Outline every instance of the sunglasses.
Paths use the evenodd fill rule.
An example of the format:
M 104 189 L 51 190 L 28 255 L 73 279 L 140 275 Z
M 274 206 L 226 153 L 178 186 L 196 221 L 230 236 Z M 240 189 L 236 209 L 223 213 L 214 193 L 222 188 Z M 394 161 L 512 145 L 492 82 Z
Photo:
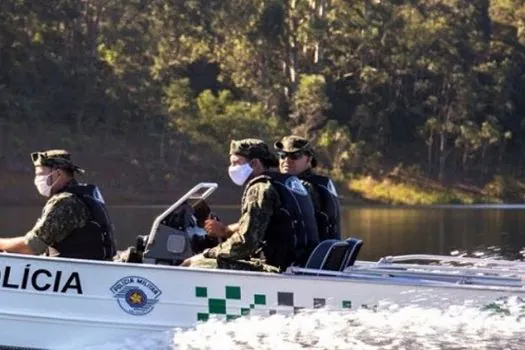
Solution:
M 31 158 L 33 162 L 35 162 L 41 158 L 45 159 L 45 154 L 40 152 L 34 152 L 32 153 L 31 154 Z
M 300 151 L 295 151 L 297 152 L 279 152 L 278 154 L 280 159 L 283 160 L 287 158 L 289 158 L 292 160 L 297 160 L 301 158 L 304 154 L 304 153 Z

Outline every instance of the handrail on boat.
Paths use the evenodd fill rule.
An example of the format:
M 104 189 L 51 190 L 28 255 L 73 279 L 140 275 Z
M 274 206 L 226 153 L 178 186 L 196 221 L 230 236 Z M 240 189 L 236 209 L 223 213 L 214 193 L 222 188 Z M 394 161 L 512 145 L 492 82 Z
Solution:
M 218 185 L 217 183 L 203 182 L 196 185 L 169 207 L 165 211 L 155 218 L 150 231 L 147 244 L 150 244 L 154 242 L 155 235 L 161 222 L 176 209 L 189 199 L 194 199 L 205 200 L 217 189 Z M 196 194 L 203 189 L 207 189 L 203 193 L 197 196 Z
M 520 276 L 525 275 L 525 266 L 519 266 L 487 267 L 450 266 L 446 265 L 432 265 L 410 264 L 405 264 L 401 263 L 397 264 L 385 264 L 373 262 L 361 261 L 357 261 L 353 267 L 355 270 L 380 268 L 381 269 L 397 271 L 398 270 L 405 270 L 436 271 L 467 271 L 472 274 L 487 274 Z
M 363 280 L 401 284 L 408 284 L 421 286 L 421 287 L 438 285 L 451 287 L 456 286 L 465 289 L 470 289 L 474 290 L 483 288 L 497 290 L 503 290 L 516 292 L 525 294 L 525 288 L 517 279 L 508 279 L 499 283 L 493 283 L 497 281 L 489 279 L 485 279 L 481 276 L 474 278 L 470 275 L 468 280 L 463 280 L 464 276 L 456 276 L 452 275 L 439 277 L 431 274 L 421 274 L 417 275 L 405 274 L 400 271 L 396 273 L 392 271 L 385 271 L 381 273 L 370 271 L 350 268 L 342 272 L 338 271 L 311 269 L 296 267 L 289 267 L 284 274 L 299 275 L 306 275 L 320 277 L 335 277 L 353 280 Z
M 501 266 L 509 266 L 520 267 L 525 268 L 525 262 L 492 259 L 488 259 L 465 257 L 458 257 L 442 255 L 416 254 L 411 254 L 409 255 L 387 256 L 380 259 L 377 263 L 380 264 L 389 264 L 397 262 L 401 262 L 415 260 L 435 261 L 464 263 L 479 264 Z
M 449 282 L 485 285 L 497 285 L 525 287 L 525 282 L 520 275 L 505 276 L 501 274 L 491 275 L 483 275 L 476 271 L 472 271 L 469 269 L 460 268 L 445 270 L 438 267 L 432 270 L 428 269 L 414 270 L 401 270 L 378 266 L 379 267 L 352 267 L 343 272 L 350 274 L 359 274 L 376 275 L 386 277 L 403 277 L 417 279 L 429 279 L 448 280 Z

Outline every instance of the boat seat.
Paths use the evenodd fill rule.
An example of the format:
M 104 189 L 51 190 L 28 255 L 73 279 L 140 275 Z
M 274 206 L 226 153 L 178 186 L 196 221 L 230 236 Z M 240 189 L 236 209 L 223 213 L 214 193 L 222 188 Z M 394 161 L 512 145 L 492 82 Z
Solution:
M 346 241 L 348 245 L 347 250 L 347 254 L 344 261 L 343 262 L 340 270 L 342 271 L 348 267 L 353 266 L 355 262 L 363 244 L 363 241 L 360 239 L 351 237 L 351 238 L 346 239 Z
M 343 263 L 347 260 L 346 258 L 348 250 L 348 242 L 334 239 L 330 239 L 322 242 L 315 248 L 305 266 L 306 269 L 339 271 Z
M 355 263 L 359 252 L 363 244 L 363 241 L 359 239 L 351 237 L 343 241 L 334 239 L 330 239 L 320 242 L 311 254 L 307 262 L 304 267 L 305 269 L 335 271 L 342 271 Z
M 335 239 L 328 239 L 320 242 L 312 252 L 306 263 L 304 267 L 310 269 L 321 269 L 327 254 L 330 250 L 333 244 L 340 242 Z
M 359 252 L 363 244 L 363 241 L 359 239 L 351 237 L 344 241 L 340 241 L 339 240 L 337 244 L 333 244 L 331 248 L 328 252 L 321 270 L 338 271 L 342 271 L 348 267 L 353 265 L 357 258 Z
M 327 254 L 324 262 L 320 270 L 334 271 L 338 271 L 342 270 L 342 267 L 347 260 L 348 252 L 348 243 L 345 241 L 339 241 L 334 243 L 331 248 Z

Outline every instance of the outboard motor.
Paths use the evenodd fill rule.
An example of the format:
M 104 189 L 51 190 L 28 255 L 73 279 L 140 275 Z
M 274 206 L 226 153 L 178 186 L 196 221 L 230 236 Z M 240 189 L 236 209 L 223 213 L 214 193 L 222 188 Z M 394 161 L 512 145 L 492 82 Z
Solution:
M 207 235 L 203 227 L 206 219 L 214 216 L 205 201 L 218 186 L 214 183 L 200 183 L 189 191 L 169 208 L 155 219 L 149 235 L 142 235 L 137 237 L 136 252 L 142 259 L 142 263 L 151 264 L 178 265 L 188 258 L 218 244 L 218 240 Z M 199 196 L 195 194 L 205 188 L 204 193 Z M 191 199 L 196 200 L 190 205 Z

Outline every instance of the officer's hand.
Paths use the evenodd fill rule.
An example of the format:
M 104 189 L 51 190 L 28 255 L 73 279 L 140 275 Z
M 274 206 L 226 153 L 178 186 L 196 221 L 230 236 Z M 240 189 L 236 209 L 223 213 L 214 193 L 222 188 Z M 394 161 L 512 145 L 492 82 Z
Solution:
M 205 221 L 204 228 L 209 236 L 222 238 L 220 237 L 227 237 L 229 236 L 227 228 L 224 224 L 219 221 L 212 219 L 208 219 Z
M 193 261 L 202 259 L 204 257 L 203 254 L 200 254 L 193 256 L 184 260 L 181 264 L 180 266 L 186 267 L 190 267 L 192 265 Z

